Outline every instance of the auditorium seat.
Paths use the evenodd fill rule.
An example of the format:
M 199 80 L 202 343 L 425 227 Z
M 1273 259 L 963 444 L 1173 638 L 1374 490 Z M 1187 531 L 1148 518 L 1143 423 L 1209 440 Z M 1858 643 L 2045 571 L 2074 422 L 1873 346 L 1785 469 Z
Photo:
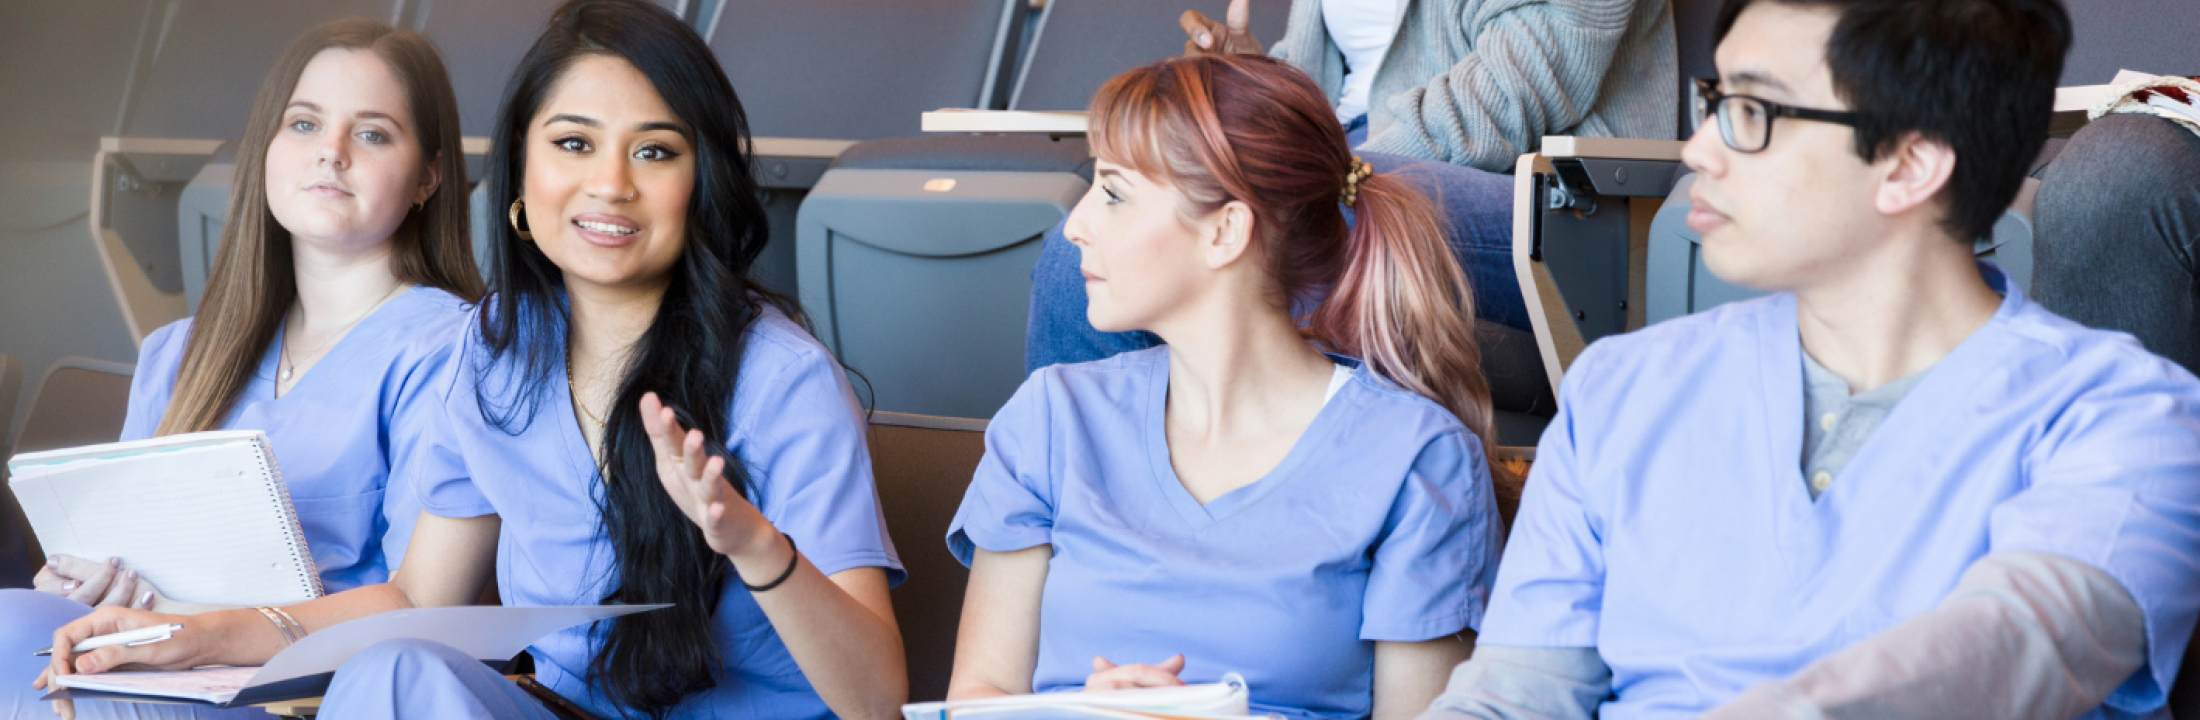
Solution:
M 157 34 L 146 46 L 127 101 L 127 112 L 116 128 L 118 135 L 151 138 L 223 139 L 240 137 L 259 86 L 286 46 L 305 29 L 346 15 L 390 19 L 392 0 L 321 0 L 309 3 L 250 0 L 196 0 L 186 3 L 170 3 L 148 30 Z
M 11 492 L 0 492 L 0 588 L 27 588 L 37 567 L 43 562 L 42 553 L 30 531 L 25 517 Z M 13 455 L 7 450 L 21 384 L 21 364 L 11 356 L 0 353 L 0 457 Z M 0 485 L 4 485 L 9 475 L 0 462 Z
M 849 150 L 827 172 L 800 209 L 797 264 L 803 303 L 823 339 L 844 361 L 871 380 L 878 409 L 931 415 L 990 417 L 1021 383 L 1031 276 L 1043 233 L 1060 222 L 1091 185 L 1089 150 L 1081 137 L 1051 138 L 1041 135 L 937 135 L 862 143 Z M 1220 17 L 1227 0 L 1050 0 L 1038 21 L 1017 77 L 1013 109 L 1083 109 L 1102 81 L 1126 70 L 1179 54 L 1184 39 L 1175 19 L 1188 6 Z M 1255 17 L 1269 37 L 1281 36 L 1281 9 Z M 936 107 L 910 108 L 893 120 L 914 130 L 919 112 Z
M 891 596 L 902 637 L 909 676 L 909 702 L 944 700 L 949 680 L 968 572 L 945 548 L 946 532 L 984 453 L 985 420 L 950 418 L 875 412 L 870 419 L 869 447 L 879 496 L 892 541 L 909 577 Z
M 188 314 L 176 224 L 180 194 L 204 161 L 203 144 L 240 136 L 261 81 L 290 41 L 312 25 L 349 15 L 389 18 L 392 0 L 329 0 L 313 3 L 268 3 L 251 0 L 200 0 L 188 3 L 167 3 L 148 13 L 138 30 L 136 55 L 127 76 L 111 134 L 125 141 L 109 140 L 94 165 L 93 245 L 101 257 L 134 341 Z M 147 147 L 181 139 L 190 148 Z
M 867 140 L 918 134 L 920 112 L 948 107 L 991 108 L 1002 64 L 1019 39 L 1024 0 L 726 0 L 705 28 L 710 44 L 741 98 L 754 136 Z
M 118 441 L 126 418 L 133 366 L 125 364 L 75 357 L 58 360 L 44 375 L 14 441 L 11 453 L 16 454 Z
M 0 352 L 0 456 L 8 455 L 14 428 L 13 419 L 16 412 L 21 387 L 22 369 L 21 363 L 9 355 Z
M 8 455 L 118 441 L 126 418 L 133 366 L 70 356 L 57 361 L 43 376 Z M 0 587 L 10 587 L 11 555 L 28 556 L 27 565 L 14 571 L 18 574 L 34 571 L 45 560 L 9 492 L 4 507 L 0 507 Z M 0 356 L 0 400 L 10 400 L 6 376 L 13 367 L 13 361 Z
M 507 81 L 518 62 L 544 29 L 550 13 L 565 0 L 439 0 L 421 5 L 408 25 L 430 39 L 440 52 L 449 71 L 464 135 L 484 138 L 491 130 Z M 469 168 L 471 175 L 479 168 Z
M 1228 0 L 1050 0 L 1041 16 L 1008 102 L 1008 109 L 1041 111 L 1060 110 L 1083 111 L 1104 81 L 1130 69 L 1181 55 L 1186 38 L 1177 21 L 1184 10 L 1197 10 L 1216 20 L 1224 18 Z M 1266 46 L 1282 38 L 1287 22 L 1286 3 L 1254 3 L 1250 13 L 1251 33 Z

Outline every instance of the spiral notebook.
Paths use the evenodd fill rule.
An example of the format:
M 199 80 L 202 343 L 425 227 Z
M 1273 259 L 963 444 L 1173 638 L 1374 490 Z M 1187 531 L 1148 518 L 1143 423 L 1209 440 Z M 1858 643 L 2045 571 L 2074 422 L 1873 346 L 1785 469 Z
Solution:
M 45 551 L 96 560 L 117 557 L 174 601 L 245 606 L 290 604 L 318 597 L 324 592 L 289 493 L 265 434 L 257 431 L 212 431 L 24 454 L 9 459 L 10 486 Z

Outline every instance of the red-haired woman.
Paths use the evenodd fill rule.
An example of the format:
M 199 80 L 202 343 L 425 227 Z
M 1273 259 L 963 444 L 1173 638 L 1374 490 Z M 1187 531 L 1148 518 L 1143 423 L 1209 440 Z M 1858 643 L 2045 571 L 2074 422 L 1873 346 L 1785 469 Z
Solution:
M 988 432 L 986 455 L 949 533 L 950 548 L 972 568 L 950 697 L 1173 684 L 1239 672 L 1249 681 L 1255 711 L 1310 718 L 1407 717 L 1424 709 L 1472 646 L 1502 539 L 1485 452 L 1492 412 L 1472 333 L 1472 295 L 1432 203 L 1400 178 L 1375 173 L 1351 154 L 1323 94 L 1301 73 L 1267 57 L 1235 56 L 1172 59 L 1119 76 L 1100 89 L 1090 114 L 1097 181 L 1067 222 L 1067 237 L 1080 248 L 1092 325 L 1104 331 L 1149 330 L 1167 344 L 1094 362 L 1041 368 L 997 415 Z M 1318 293 L 1327 297 L 1303 326 L 1291 317 L 1292 303 Z

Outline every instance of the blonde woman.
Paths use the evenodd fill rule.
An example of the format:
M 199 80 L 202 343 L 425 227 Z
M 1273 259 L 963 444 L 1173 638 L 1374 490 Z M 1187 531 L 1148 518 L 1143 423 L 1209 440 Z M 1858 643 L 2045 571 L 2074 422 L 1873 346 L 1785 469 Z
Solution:
M 217 429 L 253 429 L 268 433 L 324 584 L 332 592 L 385 581 L 398 563 L 420 508 L 411 491 L 389 488 L 391 459 L 402 457 L 417 424 L 402 421 L 441 362 L 439 355 L 483 290 L 467 238 L 467 207 L 456 105 L 443 62 L 424 37 L 356 18 L 317 26 L 293 42 L 262 85 L 243 138 L 222 249 L 197 316 L 155 331 L 143 343 L 122 440 Z M 53 556 L 28 590 L 0 591 L 0 647 L 43 648 L 57 628 L 103 604 L 186 613 L 210 608 L 166 599 L 131 567 L 130 559 Z M 16 693 L 0 694 L 0 716 L 44 713 L 30 682 L 47 663 L 23 653 L 4 653 Z M 121 711 L 106 702 L 79 704 L 90 717 Z M 177 706 L 141 706 L 127 711 L 191 714 Z

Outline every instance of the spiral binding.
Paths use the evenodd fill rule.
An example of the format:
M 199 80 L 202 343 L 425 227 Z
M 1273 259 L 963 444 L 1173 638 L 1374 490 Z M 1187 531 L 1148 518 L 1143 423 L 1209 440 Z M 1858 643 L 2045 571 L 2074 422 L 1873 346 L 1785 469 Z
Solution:
M 299 519 L 278 462 L 274 462 L 270 443 L 263 433 L 254 438 L 264 476 L 272 481 L 292 545 L 294 562 L 302 561 L 304 571 L 302 579 L 309 598 L 318 598 L 326 593 L 314 563 Z

